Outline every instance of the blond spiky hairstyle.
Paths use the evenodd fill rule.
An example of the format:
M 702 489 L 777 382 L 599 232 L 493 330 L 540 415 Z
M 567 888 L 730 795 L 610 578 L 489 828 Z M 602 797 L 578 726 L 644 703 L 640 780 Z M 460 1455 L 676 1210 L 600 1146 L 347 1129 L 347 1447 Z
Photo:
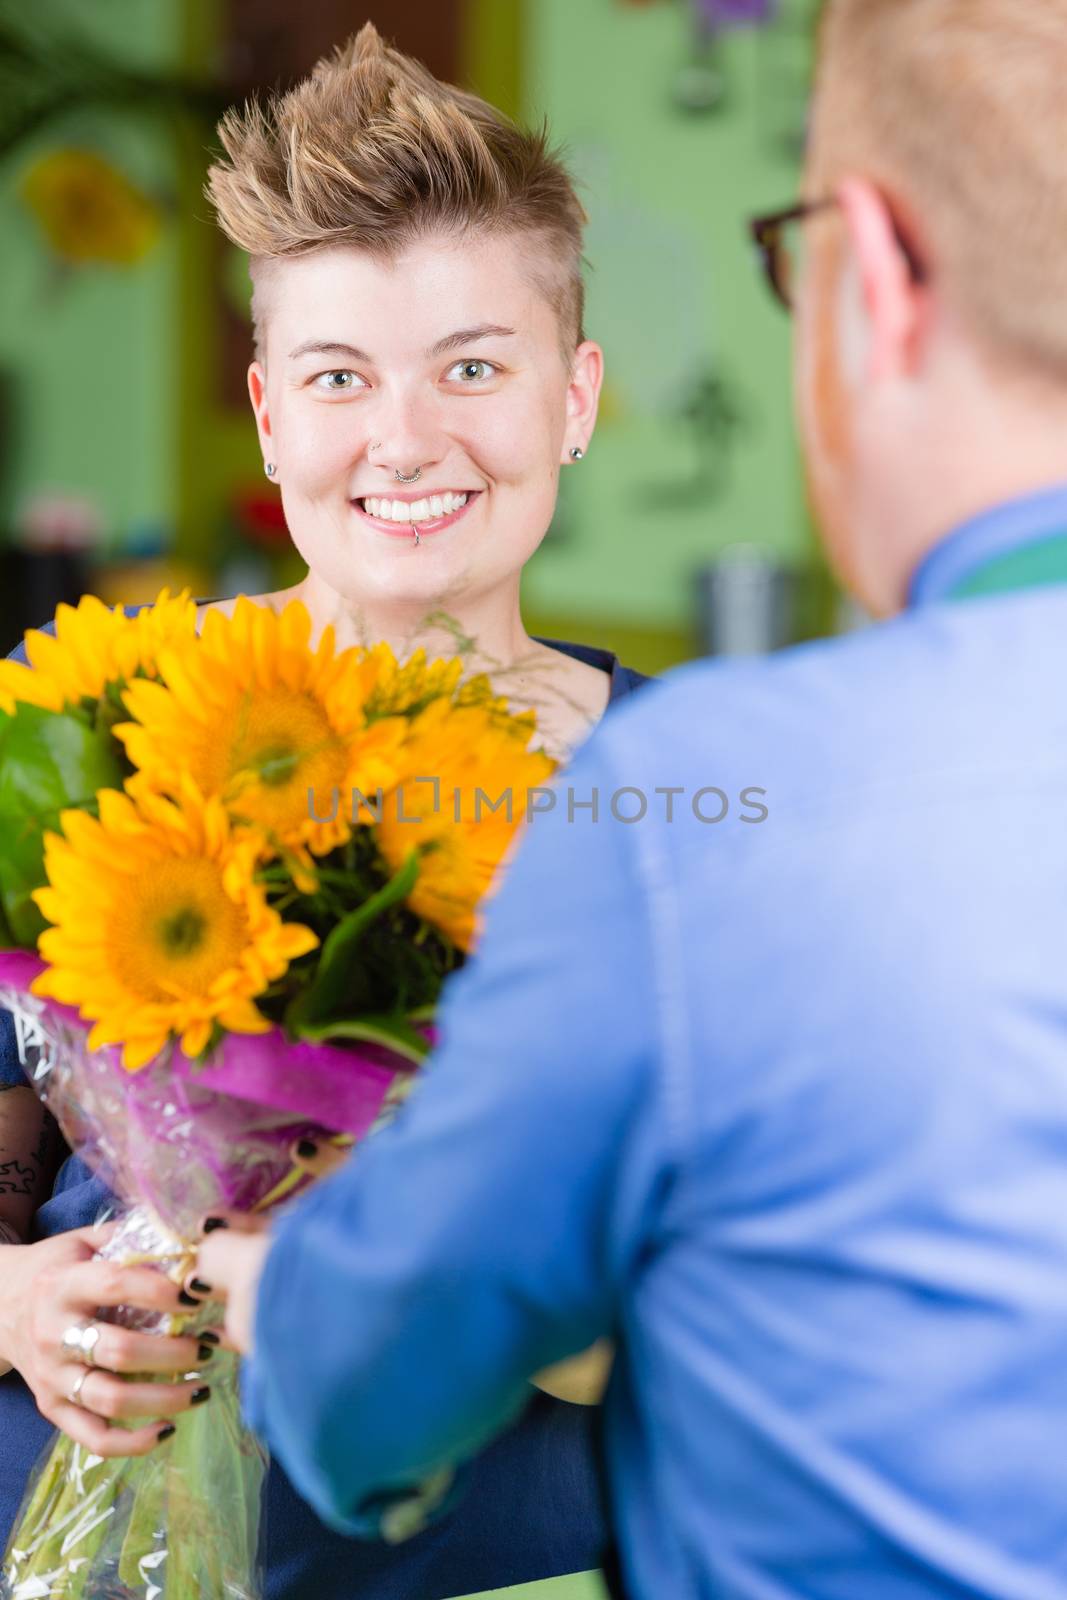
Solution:
M 389 258 L 417 238 L 434 232 L 519 233 L 534 236 L 545 248 L 531 254 L 530 270 L 559 315 L 563 348 L 568 360 L 583 336 L 582 235 L 586 217 L 564 165 L 548 145 L 546 131 L 525 132 L 483 100 L 436 80 L 421 64 L 386 45 L 370 22 L 288 93 L 227 111 L 217 130 L 226 156 L 211 166 L 206 187 L 222 228 L 231 241 L 249 253 L 253 274 L 262 263 L 344 244 Z M 254 296 L 257 348 L 261 347 L 260 319 Z
M 813 116 L 809 179 L 823 191 L 855 171 L 878 183 L 922 233 L 933 268 L 953 306 L 989 355 L 1062 383 L 1067 376 L 1067 207 L 1067 0 L 828 0 L 821 21 L 820 62 Z

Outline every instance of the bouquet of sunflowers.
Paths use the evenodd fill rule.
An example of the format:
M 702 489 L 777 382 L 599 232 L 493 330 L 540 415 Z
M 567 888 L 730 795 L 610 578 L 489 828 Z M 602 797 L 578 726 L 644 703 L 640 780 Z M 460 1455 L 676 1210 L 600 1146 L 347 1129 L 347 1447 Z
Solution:
M 300 1185 L 289 1150 L 304 1135 L 353 1143 L 393 1113 L 428 1050 L 440 987 L 471 945 L 480 902 L 552 760 L 531 748 L 534 716 L 512 714 L 484 677 L 463 682 L 461 661 L 397 660 L 387 646 L 339 650 L 329 629 L 313 644 L 310 617 L 297 601 L 279 613 L 241 598 L 230 616 L 210 610 L 199 633 L 194 601 L 166 593 L 130 617 L 89 598 L 58 613 L 55 634 L 27 634 L 28 665 L 0 662 L 0 1003 L 13 1013 L 22 1065 L 69 1142 L 117 1194 L 122 1216 L 100 1253 L 121 1262 L 153 1263 L 179 1281 L 189 1269 L 197 1220 L 215 1207 L 266 1210 Z M 35 1473 L 0 1574 L 3 1600 L 51 1596 L 72 1600 L 255 1600 L 262 1452 L 241 1424 L 234 1362 L 225 1356 L 211 1406 L 184 1416 L 175 1434 L 147 1458 L 104 1461 L 60 1435 Z M 164 1332 L 198 1332 L 220 1314 L 207 1305 L 155 1324 Z M 133 1323 L 135 1312 L 100 1313 Z

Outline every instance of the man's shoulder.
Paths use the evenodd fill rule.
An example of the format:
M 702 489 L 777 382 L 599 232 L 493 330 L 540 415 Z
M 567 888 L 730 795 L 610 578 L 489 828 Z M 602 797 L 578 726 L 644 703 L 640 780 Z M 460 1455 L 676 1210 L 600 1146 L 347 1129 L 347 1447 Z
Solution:
M 1067 754 L 1067 699 L 1058 688 L 1067 676 L 1067 616 L 1061 616 L 1059 632 L 1037 607 L 930 607 L 840 638 L 818 641 L 758 659 L 701 661 L 678 669 L 616 709 L 590 742 L 595 767 L 581 772 L 584 781 L 650 792 L 675 785 L 689 793 L 720 789 L 730 801 L 730 816 L 746 814 L 738 797 L 754 789 L 782 825 L 789 819 L 808 834 L 912 805 L 917 792 L 980 782 L 993 791 L 1021 768 Z M 693 829 L 674 829 L 678 850 L 686 848 Z M 648 814 L 660 817 L 664 807 L 657 800 Z M 713 796 L 701 804 L 713 812 Z
M 621 749 L 643 748 L 663 756 L 691 756 L 700 760 L 711 749 L 725 755 L 740 745 L 749 753 L 760 746 L 779 751 L 784 743 L 807 745 L 812 737 L 839 743 L 855 738 L 856 724 L 869 727 L 872 702 L 897 699 L 907 676 L 921 677 L 922 646 L 906 620 L 876 626 L 841 638 L 821 640 L 758 658 L 708 658 L 676 668 L 618 707 L 598 738 Z

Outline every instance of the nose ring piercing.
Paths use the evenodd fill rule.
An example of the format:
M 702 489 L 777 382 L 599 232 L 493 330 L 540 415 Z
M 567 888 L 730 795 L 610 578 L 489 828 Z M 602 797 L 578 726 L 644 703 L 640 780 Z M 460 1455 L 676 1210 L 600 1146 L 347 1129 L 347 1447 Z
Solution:
M 572 460 L 577 462 L 583 459 L 584 455 L 584 452 L 580 447 L 576 446 L 571 448 L 569 453 Z
M 407 475 L 401 473 L 399 469 L 394 469 L 395 479 L 402 483 L 413 483 L 418 481 L 421 477 L 421 466 L 417 466 L 413 474 Z

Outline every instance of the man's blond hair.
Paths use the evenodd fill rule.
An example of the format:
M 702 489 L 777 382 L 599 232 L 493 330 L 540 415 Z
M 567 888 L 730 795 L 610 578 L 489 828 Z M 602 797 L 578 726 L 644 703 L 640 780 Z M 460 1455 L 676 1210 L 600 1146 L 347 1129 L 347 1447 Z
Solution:
M 905 237 L 910 229 L 925 242 L 932 274 L 967 329 L 993 355 L 1067 379 L 1067 0 L 827 0 L 822 19 L 812 149 L 815 181 L 828 187 L 850 172 L 872 178 L 895 206 Z
M 548 145 L 546 131 L 525 132 L 483 100 L 436 80 L 423 65 L 387 46 L 369 22 L 290 92 L 228 111 L 218 129 L 225 156 L 210 167 L 207 190 L 225 234 L 249 254 L 257 289 L 264 263 L 329 247 L 350 246 L 389 259 L 426 234 L 503 233 L 527 236 L 534 247 L 526 255 L 527 270 L 558 313 L 563 348 L 568 360 L 583 337 L 582 233 L 586 217 L 564 165 Z M 253 296 L 257 348 L 262 349 L 262 307 Z

